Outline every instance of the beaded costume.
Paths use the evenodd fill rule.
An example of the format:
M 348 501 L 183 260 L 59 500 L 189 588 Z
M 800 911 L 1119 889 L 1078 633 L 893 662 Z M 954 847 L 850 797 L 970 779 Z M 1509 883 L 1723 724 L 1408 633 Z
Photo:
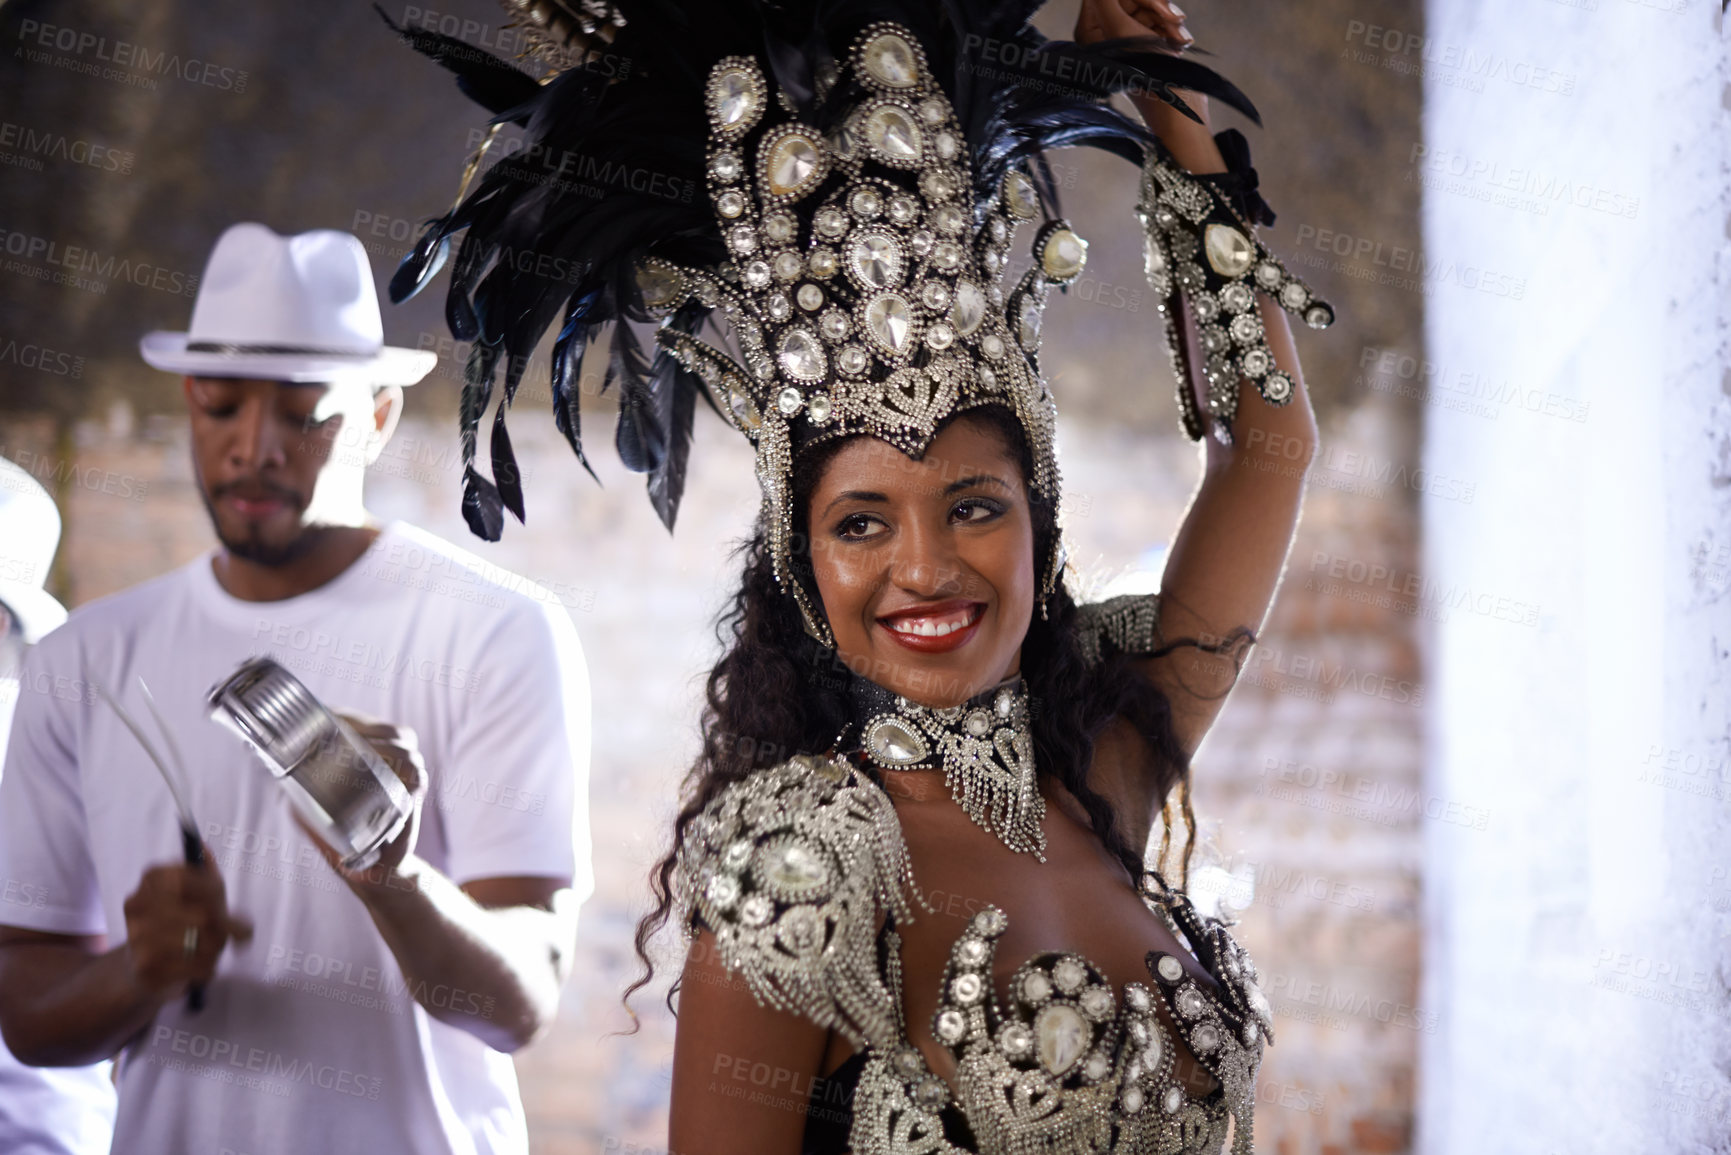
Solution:
M 461 409 L 467 521 L 489 540 L 525 508 L 505 417 L 537 342 L 556 326 L 551 375 L 555 422 L 583 461 L 577 382 L 586 348 L 611 334 L 604 387 L 618 390 L 617 448 L 670 528 L 680 503 L 697 397 L 752 443 L 763 494 L 762 527 L 776 579 L 819 644 L 834 646 L 795 529 L 792 476 L 801 454 L 844 436 L 875 436 L 918 460 L 950 417 L 989 404 L 1013 414 L 1031 451 L 1033 500 L 1059 503 L 1054 403 L 1037 364 L 1044 303 L 1082 275 L 1088 246 L 1059 215 L 1045 148 L 1098 146 L 1140 166 L 1148 273 L 1167 322 L 1187 433 L 1204 433 L 1175 319 L 1187 299 L 1199 319 L 1214 434 L 1227 439 L 1242 377 L 1273 405 L 1290 400 L 1294 383 L 1275 366 L 1256 307 L 1258 290 L 1320 328 L 1333 314 L 1256 239 L 1253 224 L 1271 219 L 1231 133 L 1218 136 L 1233 171 L 1206 179 L 1184 174 L 1145 128 L 1106 102 L 1131 89 L 1183 108 L 1173 87 L 1204 92 L 1257 120 L 1249 100 L 1210 69 L 1137 40 L 1087 46 L 1047 40 L 1032 28 L 1033 0 L 706 0 L 506 0 L 540 24 L 543 78 L 432 32 L 399 30 L 495 116 L 524 130 L 524 147 L 491 168 L 427 229 L 391 284 L 394 300 L 415 294 L 449 261 L 448 324 L 457 339 L 473 342 Z M 1229 1132 L 1237 1155 L 1249 1155 L 1256 1066 L 1273 1024 L 1253 966 L 1224 929 L 1160 883 L 1143 896 L 1216 981 L 1205 988 L 1173 956 L 1150 952 L 1147 975 L 1116 989 L 1080 954 L 1051 952 L 1023 961 L 1002 1001 L 991 970 L 1009 916 L 987 907 L 952 947 L 932 1032 L 958 1063 L 955 1089 L 931 1073 L 907 1034 L 897 929 L 915 918 L 908 850 L 881 774 L 940 768 L 959 807 L 1013 850 L 1041 856 L 1045 837 L 1025 690 L 1015 682 L 956 708 L 925 708 L 856 678 L 853 745 L 759 770 L 723 789 L 688 825 L 676 872 L 689 927 L 713 930 L 721 959 L 762 1001 L 842 1034 L 857 1048 L 848 1128 L 807 1145 L 868 1155 L 1220 1152 Z M 1075 628 L 1084 659 L 1159 652 L 1158 601 L 1132 597 L 1081 609 Z M 1178 1040 L 1165 1020 L 1221 1087 L 1195 1099 L 1175 1077 Z M 1064 552 L 1055 537 L 1035 560 L 1043 604 L 1060 579 Z M 475 467 L 478 428 L 503 373 L 486 477 Z M 1018 226 L 1036 222 L 1028 269 L 1009 280 Z M 522 253 L 569 270 L 557 279 L 527 271 Z M 652 362 L 631 324 L 657 322 Z

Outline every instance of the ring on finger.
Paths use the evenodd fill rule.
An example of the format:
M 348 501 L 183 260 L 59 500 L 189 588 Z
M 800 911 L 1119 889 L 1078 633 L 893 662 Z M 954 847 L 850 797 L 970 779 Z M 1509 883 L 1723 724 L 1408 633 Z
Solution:
M 187 926 L 183 935 L 183 954 L 186 959 L 190 959 L 196 954 L 199 937 L 199 929 L 195 926 Z

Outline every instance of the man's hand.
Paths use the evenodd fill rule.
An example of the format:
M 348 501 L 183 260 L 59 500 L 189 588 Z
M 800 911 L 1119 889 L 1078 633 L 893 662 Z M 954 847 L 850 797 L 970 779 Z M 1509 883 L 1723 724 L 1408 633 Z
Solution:
M 127 930 L 125 950 L 134 982 L 143 990 L 165 999 L 191 984 L 207 982 L 214 976 L 218 958 L 231 940 L 243 944 L 253 937 L 250 923 L 229 913 L 223 879 L 207 853 L 203 865 L 165 864 L 149 868 L 123 906 Z
M 326 845 L 322 838 L 296 814 L 296 821 L 312 838 L 321 855 L 351 886 L 385 883 L 413 850 L 417 839 L 419 821 L 428 783 L 424 762 L 418 748 L 418 738 L 412 729 L 358 715 L 338 714 L 387 763 L 411 794 L 411 812 L 399 834 L 381 849 L 380 856 L 373 866 L 359 871 L 346 870 L 341 864 L 341 855 Z

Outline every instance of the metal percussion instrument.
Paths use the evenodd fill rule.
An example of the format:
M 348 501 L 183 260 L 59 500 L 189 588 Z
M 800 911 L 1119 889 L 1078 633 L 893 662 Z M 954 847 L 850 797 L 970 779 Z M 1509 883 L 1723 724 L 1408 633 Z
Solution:
M 350 726 L 323 705 L 293 674 L 271 658 L 254 658 L 208 692 L 207 701 L 213 719 L 238 734 L 252 748 L 285 791 L 299 814 L 341 858 L 345 869 L 361 870 L 375 863 L 383 847 L 399 833 L 412 811 L 412 797 L 395 772 Z

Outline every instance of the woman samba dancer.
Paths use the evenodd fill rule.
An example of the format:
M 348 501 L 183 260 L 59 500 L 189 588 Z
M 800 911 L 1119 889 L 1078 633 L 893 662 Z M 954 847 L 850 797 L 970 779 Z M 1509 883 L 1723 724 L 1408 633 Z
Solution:
M 468 449 L 502 361 L 508 396 L 540 334 L 564 313 L 553 365 L 556 416 L 580 454 L 573 389 L 577 359 L 598 325 L 614 321 L 611 378 L 620 389 L 619 447 L 670 526 L 682 487 L 693 400 L 699 394 L 754 444 L 766 502 L 708 686 L 703 742 L 637 949 L 675 914 L 691 936 L 679 996 L 669 1146 L 674 1153 L 1182 1151 L 1249 1153 L 1256 1067 L 1273 1023 L 1247 955 L 1143 859 L 1158 819 L 1165 862 L 1175 806 L 1188 820 L 1188 768 L 1270 606 L 1300 510 L 1303 470 L 1250 468 L 1261 447 L 1313 446 L 1316 433 L 1284 312 L 1323 328 L 1333 315 L 1255 239 L 1253 224 L 1271 221 L 1238 134 L 1209 135 L 1204 92 L 1255 115 L 1233 86 L 1183 56 L 1182 12 L 1160 0 L 1084 0 L 1074 44 L 1047 43 L 1025 24 L 1036 5 L 619 5 L 588 31 L 553 23 L 565 73 L 535 91 L 411 33 L 503 119 L 526 124 L 538 149 L 495 167 L 404 263 L 398 296 L 425 283 L 460 229 L 449 312 L 458 337 L 477 341 L 463 413 Z M 1206 442 L 1203 475 L 1169 551 L 1160 593 L 1078 607 L 1063 584 L 1052 399 L 1037 371 L 1040 312 L 1048 292 L 1080 277 L 1087 247 L 1056 214 L 1041 149 L 1070 143 L 1101 146 L 1144 165 L 1140 204 L 1151 280 L 1165 315 L 1186 432 Z M 537 171 L 565 149 L 693 176 L 708 203 L 678 204 L 622 189 L 563 195 Z M 470 469 L 464 507 L 476 532 L 497 537 L 504 508 L 523 513 L 501 407 L 492 435 L 493 480 Z M 555 291 L 495 259 L 512 245 L 585 261 L 586 280 Z M 1042 216 L 1027 274 L 1000 285 L 1018 224 Z M 624 321 L 661 319 L 651 366 Z M 740 1095 L 739 1069 L 773 1072 L 766 1094 Z M 712 312 L 732 330 L 727 349 L 698 338 Z M 1104 102 L 1127 89 L 1151 133 Z M 592 66 L 602 52 L 631 62 L 629 78 Z

